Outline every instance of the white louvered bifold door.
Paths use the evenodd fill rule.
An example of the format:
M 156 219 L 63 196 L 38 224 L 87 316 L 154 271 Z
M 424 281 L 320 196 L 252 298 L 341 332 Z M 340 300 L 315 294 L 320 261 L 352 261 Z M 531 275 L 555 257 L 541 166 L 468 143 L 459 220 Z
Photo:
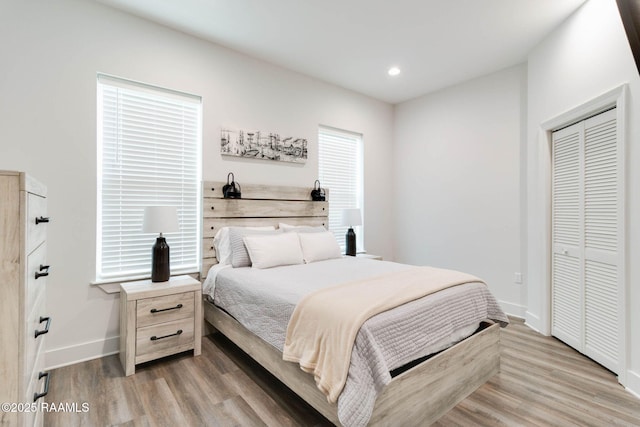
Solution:
M 583 302 L 581 288 L 582 229 L 581 192 L 581 152 L 580 148 L 583 144 L 583 123 L 579 123 L 553 133 L 553 230 L 552 273 L 553 277 L 552 294 L 552 311 L 553 315 L 552 334 L 575 348 L 580 348 L 582 324 L 583 324 L 582 311 Z
M 623 283 L 621 269 L 623 248 L 621 230 L 622 207 L 621 194 L 621 157 L 617 134 L 616 109 L 598 115 L 564 129 L 553 134 L 553 189 L 552 334 L 582 352 L 614 372 L 620 371 L 623 348 Z
M 585 121 L 584 164 L 585 268 L 585 332 L 584 353 L 614 372 L 619 372 L 620 354 L 620 336 L 621 290 L 619 285 L 622 281 L 618 274 L 619 244 L 622 240 L 619 231 L 620 206 L 618 186 L 618 153 L 616 111 L 611 110 Z

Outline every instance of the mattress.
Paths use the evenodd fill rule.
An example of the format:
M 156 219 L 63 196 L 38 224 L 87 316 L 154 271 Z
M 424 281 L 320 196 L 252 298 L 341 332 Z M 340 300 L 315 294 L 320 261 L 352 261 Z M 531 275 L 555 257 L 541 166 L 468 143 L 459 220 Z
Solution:
M 445 349 L 472 334 L 483 320 L 491 319 L 506 324 L 508 320 L 485 285 L 479 281 L 455 286 L 379 314 L 366 321 L 357 335 L 352 354 L 347 382 L 338 400 L 338 417 L 344 426 L 364 426 L 368 422 L 378 391 L 391 380 L 390 372 L 414 360 Z M 213 267 L 203 287 L 215 304 L 226 311 L 250 331 L 282 352 L 289 319 L 297 303 L 304 295 L 325 287 L 412 268 L 412 266 L 384 261 L 346 257 L 303 265 L 285 266 L 266 269 Z

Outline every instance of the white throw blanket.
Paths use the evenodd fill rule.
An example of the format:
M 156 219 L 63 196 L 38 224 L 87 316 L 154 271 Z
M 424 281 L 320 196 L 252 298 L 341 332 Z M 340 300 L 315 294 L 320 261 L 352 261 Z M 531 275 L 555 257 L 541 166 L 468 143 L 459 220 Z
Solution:
M 415 267 L 407 270 L 356 281 L 319 290 L 303 298 L 297 305 L 288 325 L 283 354 L 283 360 L 299 363 L 303 370 L 313 374 L 318 388 L 326 395 L 329 402 L 336 402 L 345 384 L 349 368 L 352 350 L 357 333 L 364 322 L 377 314 L 449 287 L 470 282 L 482 282 L 476 277 L 466 273 L 429 267 Z

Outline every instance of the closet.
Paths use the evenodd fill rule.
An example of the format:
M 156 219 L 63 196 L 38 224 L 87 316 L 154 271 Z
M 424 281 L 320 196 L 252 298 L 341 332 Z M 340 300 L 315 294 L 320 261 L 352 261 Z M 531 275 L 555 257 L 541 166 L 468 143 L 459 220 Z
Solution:
M 552 335 L 583 353 L 615 373 L 620 373 L 624 348 L 624 289 L 623 264 L 624 260 L 623 211 L 623 153 L 620 146 L 615 108 L 552 133 L 552 222 L 551 293 Z

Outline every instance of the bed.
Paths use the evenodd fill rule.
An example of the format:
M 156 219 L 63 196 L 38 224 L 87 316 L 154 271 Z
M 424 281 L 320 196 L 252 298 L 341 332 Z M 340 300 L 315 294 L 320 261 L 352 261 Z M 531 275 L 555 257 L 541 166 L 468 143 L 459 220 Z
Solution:
M 488 319 L 484 320 L 464 334 L 470 336 L 432 355 L 394 369 L 392 378 L 389 374 L 383 385 L 375 384 L 376 390 L 367 419 L 369 425 L 397 425 L 408 420 L 418 420 L 425 425 L 432 423 L 499 371 L 499 324 Z M 212 239 L 220 227 L 237 226 L 273 226 L 283 222 L 294 225 L 327 226 L 328 202 L 314 202 L 310 200 L 310 188 L 243 185 L 243 199 L 223 199 L 221 194 L 222 182 L 204 182 L 203 187 L 203 257 L 201 277 L 206 277 L 217 261 Z M 298 364 L 283 361 L 281 338 L 260 334 L 241 312 L 233 309 L 240 305 L 234 296 L 227 298 L 226 306 L 221 298 L 223 309 L 212 303 L 210 298 L 204 300 L 205 320 L 214 328 L 223 334 L 333 423 L 340 426 L 345 418 L 344 404 L 339 418 L 339 404 L 328 402 L 327 398 L 317 387 L 312 375 L 302 371 Z M 279 268 L 290 273 L 320 276 L 317 272 L 305 273 L 307 268 L 329 271 L 337 265 L 344 271 L 402 269 L 400 264 L 350 258 L 333 260 L 325 266 L 322 261 L 291 269 L 277 267 L 268 273 L 274 276 Z M 256 269 L 246 268 L 227 274 L 227 281 L 242 272 L 246 274 L 239 284 L 228 285 L 227 289 L 238 290 L 242 282 L 256 282 L 266 275 L 252 276 Z M 268 295 L 256 295 L 256 301 L 267 303 Z M 265 328 L 275 330 L 282 329 L 282 321 Z M 224 269 L 218 266 L 212 270 L 224 278 Z M 358 422 L 347 421 L 348 425 L 362 425 L 361 417 Z M 285 310 L 279 310 L 286 318 L 290 313 Z M 275 283 L 283 281 L 282 276 L 276 276 Z M 297 276 L 295 280 L 314 282 Z M 358 263 L 347 267 L 344 263 Z M 362 261 L 370 263 L 362 267 Z M 293 302 L 300 296 L 293 296 Z

